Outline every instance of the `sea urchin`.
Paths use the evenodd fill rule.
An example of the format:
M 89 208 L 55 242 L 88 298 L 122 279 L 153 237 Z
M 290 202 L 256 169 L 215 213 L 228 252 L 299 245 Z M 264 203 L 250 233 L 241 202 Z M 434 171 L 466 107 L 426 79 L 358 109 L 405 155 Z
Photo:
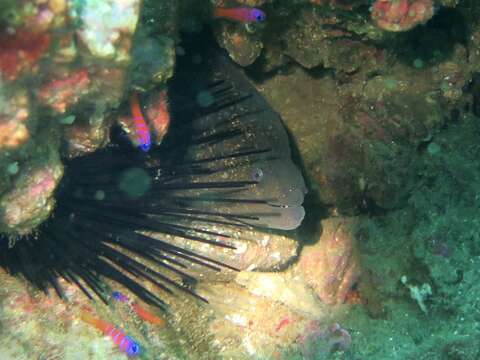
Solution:
M 198 297 L 191 288 L 196 279 L 186 271 L 192 263 L 216 270 L 233 267 L 178 245 L 169 240 L 172 236 L 225 248 L 234 248 L 229 242 L 230 235 L 221 228 L 265 227 L 280 229 L 293 229 L 299 225 L 305 213 L 301 205 L 306 191 L 302 176 L 292 161 L 287 135 L 279 117 L 248 81 L 243 73 L 218 50 L 213 50 L 201 44 L 179 58 L 175 77 L 169 86 L 172 122 L 170 130 L 161 145 L 154 147 L 146 154 L 132 148 L 120 135 L 110 146 L 93 154 L 68 161 L 60 187 L 56 191 L 56 207 L 52 216 L 38 228 L 34 235 L 26 236 L 9 249 L 5 236 L 0 236 L 0 265 L 12 274 L 21 274 L 32 284 L 46 292 L 52 286 L 62 298 L 64 293 L 57 279 L 62 278 L 77 285 L 89 298 L 99 297 L 106 303 L 109 295 L 103 278 L 108 278 L 124 286 L 148 303 L 164 307 L 163 299 L 141 284 L 140 278 L 169 293 L 179 289 Z

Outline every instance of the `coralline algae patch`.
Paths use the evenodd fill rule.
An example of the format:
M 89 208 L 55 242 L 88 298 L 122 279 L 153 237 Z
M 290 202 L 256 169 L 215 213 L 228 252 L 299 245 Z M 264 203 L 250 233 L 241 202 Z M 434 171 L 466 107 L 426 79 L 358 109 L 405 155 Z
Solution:
M 78 102 L 88 91 L 91 84 L 91 77 L 87 69 L 83 68 L 74 71 L 69 74 L 66 70 L 63 74 L 57 73 L 58 77 L 50 82 L 45 84 L 38 90 L 37 95 L 38 101 L 44 105 L 49 107 L 54 111 L 60 114 L 65 113 L 68 108 Z
M 109 142 L 109 132 L 113 122 L 112 111 L 123 101 L 129 86 L 127 71 L 131 62 L 133 39 L 139 19 L 142 2 L 138 0 L 90 0 L 86 1 L 66 0 L 32 1 L 27 0 L 19 2 L 8 1 L 5 5 L 5 25 L 0 31 L 0 150 L 5 150 L 0 155 L 0 168 L 12 161 L 18 161 L 20 177 L 30 177 L 29 169 L 38 168 L 42 162 L 39 153 L 55 152 L 60 166 L 60 155 L 72 157 L 95 151 Z M 150 39 L 148 32 L 144 32 L 143 42 L 139 40 L 133 56 L 139 60 L 148 59 L 149 71 L 136 67 L 133 73 L 142 73 L 142 86 L 149 87 L 152 80 L 157 84 L 165 81 L 172 76 L 174 63 L 174 42 L 166 34 L 161 42 Z M 168 119 L 153 108 L 155 118 L 154 125 L 160 141 L 168 129 Z M 5 197 L 11 190 L 12 181 L 0 182 L 0 193 Z M 166 101 L 162 101 L 163 113 L 167 111 Z M 15 233 L 15 227 L 8 226 L 8 231 Z M 39 218 L 31 220 L 31 224 L 41 222 Z M 4 227 L 0 220 L 0 229 Z M 179 4 L 174 3 L 173 9 Z
M 6 225 L 17 230 L 20 234 L 23 231 L 28 232 L 30 228 L 37 226 L 48 217 L 54 205 L 54 200 L 53 196 L 56 185 L 63 173 L 62 167 L 54 168 L 45 167 L 32 172 L 28 178 L 15 184 L 19 186 L 21 193 L 14 191 L 3 197 L 0 204 L 4 209 L 3 220 Z M 34 224 L 30 223 L 31 219 L 35 219 Z
M 372 18 L 380 28 L 390 31 L 406 31 L 420 24 L 426 23 L 434 14 L 434 5 L 432 0 L 376 0 L 372 6 Z
M 210 319 L 205 325 L 213 339 L 211 345 L 224 358 L 247 359 L 253 358 L 278 359 L 290 359 L 289 353 L 298 354 L 310 359 L 323 358 L 317 356 L 327 356 L 336 351 L 347 351 L 351 342 L 351 337 L 346 330 L 332 320 L 326 308 L 316 301 L 305 285 L 295 279 L 295 284 L 284 282 L 292 279 L 279 274 L 259 274 L 261 278 L 254 281 L 246 280 L 247 275 L 240 281 L 243 286 L 219 283 L 202 285 L 200 291 L 210 299 L 211 309 L 202 316 Z M 290 291 L 301 290 L 295 294 Z
M 27 126 L 30 114 L 30 102 L 26 91 L 22 90 L 15 90 L 11 92 L 5 91 L 6 85 L 0 78 L 0 104 L 2 104 L 2 108 L 0 111 L 0 150 L 4 150 L 15 149 L 26 143 L 30 138 L 30 133 Z
M 67 360 L 80 359 L 126 359 L 127 357 L 115 344 L 112 338 L 103 334 L 95 328 L 81 320 L 82 309 L 89 308 L 93 315 L 114 325 L 136 340 L 141 348 L 141 359 L 179 359 L 174 351 L 166 349 L 166 343 L 172 348 L 178 348 L 172 332 L 161 326 L 153 325 L 144 321 L 133 313 L 128 306 L 121 306 L 117 305 L 109 308 L 103 305 L 97 306 L 91 303 L 84 297 L 76 286 L 60 281 L 70 302 L 59 300 L 53 293 L 49 295 L 34 293 L 16 283 L 13 278 L 1 272 L 0 277 L 4 286 L 0 294 L 1 301 L 0 326 L 4 329 L 8 329 L 0 343 L 2 351 L 2 359 L 9 360 L 24 360 L 36 358 L 39 354 L 48 359 L 53 359 L 57 358 Z
M 56 151 L 57 142 L 52 142 L 45 147 L 38 149 L 35 153 L 39 159 L 34 165 L 28 165 L 23 161 L 13 161 L 6 164 L 7 171 L 12 163 L 16 164 L 15 169 L 8 174 L 8 183 L 13 189 L 0 197 L 0 207 L 4 210 L 0 216 L 0 227 L 1 231 L 10 232 L 15 232 L 18 234 L 28 233 L 31 229 L 47 219 L 55 204 L 54 193 L 55 189 L 63 174 L 63 166 Z
M 352 234 L 348 229 L 356 221 L 352 220 L 326 221 L 324 225 L 325 230 L 318 242 L 308 253 L 303 251 L 298 255 L 300 259 L 281 271 L 274 272 L 263 264 L 261 271 L 255 271 L 259 255 L 264 253 L 264 249 L 254 258 L 250 258 L 251 265 L 245 264 L 240 265 L 247 270 L 239 272 L 230 282 L 209 276 L 201 277 L 202 281 L 197 288 L 199 294 L 209 300 L 209 306 L 203 307 L 191 304 L 192 312 L 199 312 L 195 316 L 198 322 L 194 329 L 207 329 L 208 336 L 204 335 L 202 344 L 208 343 L 212 353 L 218 352 L 221 358 L 247 359 L 254 358 L 277 359 L 289 359 L 295 356 L 312 359 L 323 358 L 336 351 L 343 353 L 349 350 L 352 339 L 350 332 L 334 319 L 352 298 L 350 293 L 353 287 L 360 282 L 367 282 L 368 278 L 362 278 Z M 186 325 L 192 320 L 185 310 L 172 302 L 175 315 L 173 321 L 177 323 L 182 333 L 191 325 Z M 188 344 L 193 340 L 187 334 L 185 338 Z M 289 259 L 285 253 L 279 256 L 284 260 Z M 277 241 L 276 237 L 270 236 L 270 241 Z M 364 301 L 370 295 L 362 294 Z M 324 248 L 325 242 L 330 243 Z M 290 257 L 290 262 L 295 259 Z
M 35 171 L 46 172 L 62 167 L 60 146 L 67 144 L 65 148 L 68 155 L 74 156 L 90 152 L 107 143 L 110 123 L 106 118 L 112 108 L 121 102 L 126 83 L 125 78 L 130 59 L 132 40 L 138 20 L 141 2 L 137 0 L 123 1 L 81 1 L 53 0 L 39 1 L 7 2 L 5 11 L 11 14 L 0 31 L 0 105 L 0 149 L 4 151 L 0 155 L 0 168 L 13 161 L 18 163 L 18 173 L 8 181 L 0 183 L 1 202 L 12 201 L 21 193 L 27 202 L 36 203 L 36 192 L 28 190 L 30 182 L 18 179 L 36 178 Z M 12 218 L 14 212 L 9 208 L 7 217 L 0 221 L 0 229 L 9 233 L 27 232 L 44 220 L 53 207 L 45 206 L 43 212 L 24 210 L 22 215 L 13 216 L 24 220 L 18 222 Z M 45 193 L 39 197 L 48 198 L 61 178 L 56 170 L 51 189 L 44 187 Z M 74 118 L 76 123 L 64 123 L 63 118 Z M 53 161 L 46 165 L 42 159 L 45 155 Z M 16 187 L 15 192 L 11 187 L 14 183 Z

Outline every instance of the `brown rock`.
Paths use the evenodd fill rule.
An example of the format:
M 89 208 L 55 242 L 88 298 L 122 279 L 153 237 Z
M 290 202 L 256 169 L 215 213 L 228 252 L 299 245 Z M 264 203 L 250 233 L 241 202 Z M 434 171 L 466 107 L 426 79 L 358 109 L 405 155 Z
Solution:
M 237 63 L 242 66 L 247 66 L 252 64 L 259 56 L 263 48 L 263 43 L 253 34 L 249 34 L 243 25 L 224 23 L 217 32 L 217 38 L 220 45 L 227 50 L 231 58 Z
M 357 250 L 355 246 L 355 239 L 349 227 L 356 219 L 329 219 L 322 222 L 323 232 L 319 240 L 313 245 L 308 245 L 303 248 L 298 262 L 295 266 L 294 273 L 304 278 L 307 283 L 314 288 L 316 293 L 322 301 L 328 304 L 339 304 L 345 302 L 349 293 L 357 282 L 361 274 L 361 268 L 359 262 Z

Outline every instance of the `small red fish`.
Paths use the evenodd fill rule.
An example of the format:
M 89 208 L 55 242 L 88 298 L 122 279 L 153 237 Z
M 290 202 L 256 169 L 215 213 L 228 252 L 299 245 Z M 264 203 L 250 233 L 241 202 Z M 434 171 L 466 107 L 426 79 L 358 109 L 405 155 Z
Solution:
M 131 301 L 128 296 L 118 291 L 114 291 L 112 294 L 113 299 L 119 302 L 125 303 L 130 305 L 133 310 L 141 319 L 150 323 L 154 325 L 161 326 L 161 327 L 165 326 L 165 320 L 159 317 L 142 306 L 136 302 Z
M 85 309 L 80 312 L 80 318 L 85 322 L 93 326 L 98 330 L 102 332 L 105 336 L 109 336 L 120 349 L 122 351 L 126 353 L 128 357 L 138 356 L 140 353 L 140 347 L 138 343 L 134 340 L 125 334 L 122 330 L 107 322 L 101 319 L 96 318 Z
M 137 139 L 140 147 L 144 152 L 148 152 L 151 145 L 151 141 L 150 130 L 142 112 L 138 97 L 138 93 L 135 91 L 133 91 L 130 96 L 130 103 L 131 111 L 135 125 L 137 134 Z
M 287 318 L 283 318 L 277 326 L 276 328 L 276 332 L 277 332 L 282 329 L 282 328 L 290 323 L 290 320 Z
M 214 18 L 222 18 L 239 22 L 248 23 L 263 22 L 266 18 L 266 14 L 261 10 L 257 8 L 242 7 L 232 8 L 228 8 L 216 7 L 214 10 Z
M 149 311 L 134 301 L 131 305 L 132 308 L 139 317 L 143 320 L 155 325 L 163 327 L 165 326 L 165 320 L 159 317 L 153 313 Z

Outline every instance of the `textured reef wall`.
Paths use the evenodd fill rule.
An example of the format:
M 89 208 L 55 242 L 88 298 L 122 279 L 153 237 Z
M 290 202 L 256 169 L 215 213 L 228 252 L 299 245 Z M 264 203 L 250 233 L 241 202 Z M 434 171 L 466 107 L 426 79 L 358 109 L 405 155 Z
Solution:
M 304 226 L 290 237 L 250 230 L 232 234 L 237 242 L 234 254 L 189 244 L 191 249 L 230 263 L 243 271 L 214 274 L 197 269 L 201 279 L 197 292 L 211 301 L 204 305 L 189 297 L 168 299 L 171 310 L 166 327 L 154 326 L 133 316 L 128 306 L 109 308 L 97 305 L 99 315 L 128 329 L 146 348 L 145 359 L 479 359 L 480 329 L 479 286 L 480 226 L 478 221 L 480 105 L 480 4 L 474 0 L 219 0 L 211 1 L 141 0 L 7 0 L 0 7 L 0 233 L 8 235 L 12 244 L 24 234 L 34 233 L 55 208 L 55 190 L 62 177 L 65 159 L 84 155 L 108 145 L 111 126 L 119 122 L 128 132 L 128 97 L 132 92 L 165 89 L 174 73 L 175 56 L 183 52 L 180 32 L 193 33 L 204 26 L 212 28 L 216 42 L 250 75 L 258 89 L 282 117 L 292 137 L 309 186 Z M 0 329 L 12 329 L 0 342 L 0 350 L 8 358 L 114 359 L 126 357 L 112 348 L 112 342 L 78 319 L 79 310 L 86 302 L 76 288 L 65 284 L 72 302 L 67 305 L 55 298 L 35 293 L 20 280 L 1 273 Z M 214 18 L 214 7 L 259 6 L 268 15 L 265 22 L 251 24 Z M 161 97 L 152 97 L 146 109 L 154 113 L 164 105 Z
M 2 25 L 0 62 L 2 111 L 0 124 L 1 140 L 0 166 L 4 169 L 1 184 L 1 213 L 0 228 L 4 233 L 19 234 L 29 232 L 48 217 L 54 205 L 53 192 L 62 176 L 61 156 L 74 156 L 90 152 L 108 142 L 109 112 L 120 104 L 126 80 L 126 70 L 130 63 L 130 50 L 140 11 L 140 1 L 93 1 L 12 1 L 2 6 Z

